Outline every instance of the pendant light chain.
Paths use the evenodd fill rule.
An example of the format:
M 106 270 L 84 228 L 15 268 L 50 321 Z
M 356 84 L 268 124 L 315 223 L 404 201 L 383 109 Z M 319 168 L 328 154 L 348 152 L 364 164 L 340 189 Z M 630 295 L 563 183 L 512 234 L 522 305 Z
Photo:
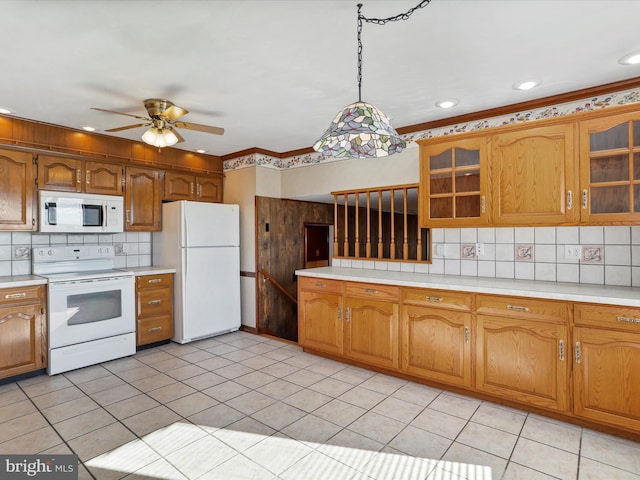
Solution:
M 357 52 L 358 58 L 357 62 L 358 66 L 358 98 L 361 103 L 362 68 L 362 55 L 363 47 L 361 39 L 363 21 L 369 23 L 380 25 L 383 25 L 392 21 L 406 20 L 417 10 L 426 7 L 432 0 L 422 0 L 419 4 L 405 12 L 394 16 L 382 19 L 378 18 L 369 18 L 364 16 L 361 12 L 362 4 L 357 4 L 358 9 L 357 14 L 358 14 L 357 27 L 357 41 L 358 45 Z

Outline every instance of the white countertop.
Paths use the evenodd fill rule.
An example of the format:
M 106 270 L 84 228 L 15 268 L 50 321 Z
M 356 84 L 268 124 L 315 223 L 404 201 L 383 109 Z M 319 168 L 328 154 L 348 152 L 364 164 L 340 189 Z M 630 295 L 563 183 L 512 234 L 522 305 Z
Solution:
M 135 276 L 150 275 L 154 275 L 170 273 L 175 273 L 176 269 L 171 267 L 155 266 L 147 266 L 143 267 L 123 268 L 125 270 L 133 272 Z
M 35 275 L 18 275 L 16 276 L 4 276 L 0 277 L 0 288 L 13 288 L 27 286 L 42 285 L 47 284 L 47 279 L 43 277 Z
M 549 299 L 640 307 L 640 288 L 632 287 L 537 281 L 494 278 L 416 273 L 347 268 L 341 267 L 321 267 L 311 269 L 297 270 L 296 275 L 321 278 L 414 287 L 481 293 L 519 296 L 524 297 Z

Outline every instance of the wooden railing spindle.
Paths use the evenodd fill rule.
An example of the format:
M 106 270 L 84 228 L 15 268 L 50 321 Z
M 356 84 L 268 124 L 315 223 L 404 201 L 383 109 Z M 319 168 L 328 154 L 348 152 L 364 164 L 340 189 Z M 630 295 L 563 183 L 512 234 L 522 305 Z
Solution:
M 370 193 L 368 190 L 366 193 L 367 212 L 366 210 L 366 230 L 367 228 L 366 237 L 366 257 L 369 258 L 371 257 L 371 233 L 370 228 L 371 230 L 370 223 Z

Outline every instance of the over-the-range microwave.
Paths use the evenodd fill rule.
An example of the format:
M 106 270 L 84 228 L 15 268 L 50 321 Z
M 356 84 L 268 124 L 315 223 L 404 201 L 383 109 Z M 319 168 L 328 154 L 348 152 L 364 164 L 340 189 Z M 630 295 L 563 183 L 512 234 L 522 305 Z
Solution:
M 83 193 L 48 191 L 39 191 L 39 232 L 75 233 L 112 233 L 123 232 L 123 198 L 119 196 L 102 195 Z

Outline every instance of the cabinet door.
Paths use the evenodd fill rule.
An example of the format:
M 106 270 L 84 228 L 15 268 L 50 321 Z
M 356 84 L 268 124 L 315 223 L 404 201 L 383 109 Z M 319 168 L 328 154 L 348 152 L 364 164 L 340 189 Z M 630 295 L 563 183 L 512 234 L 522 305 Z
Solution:
M 360 298 L 345 297 L 345 304 L 346 310 L 345 355 L 354 359 L 374 365 L 388 368 L 399 369 L 399 348 L 398 303 Z
M 568 358 L 566 353 L 567 339 L 567 328 L 561 325 L 537 321 L 477 315 L 476 371 L 476 389 L 481 391 L 535 406 L 564 412 L 569 408 L 568 397 Z
M 38 166 L 38 188 L 41 190 L 47 190 L 79 192 L 83 190 L 82 177 L 82 161 L 77 159 L 72 159 L 43 155 L 39 155 L 37 160 Z
M 409 305 L 404 305 L 403 309 L 402 322 L 403 353 L 402 358 L 402 369 L 408 373 L 446 383 L 464 386 L 471 386 L 471 314 L 440 309 Z
M 616 425 L 636 431 L 640 431 L 640 352 L 640 333 L 621 332 L 601 329 L 576 327 L 574 331 L 574 396 L 574 413 L 579 416 L 607 424 Z
M 486 224 L 488 220 L 486 202 L 487 183 L 488 177 L 486 171 L 486 141 L 484 137 L 478 138 L 421 145 L 420 152 L 420 219 L 422 227 L 445 226 L 476 225 Z
M 216 177 L 196 177 L 196 192 L 198 201 L 217 203 L 222 203 L 222 178 Z
M 125 213 L 125 230 L 130 231 L 159 231 L 161 223 L 161 191 L 160 172 L 156 170 L 131 167 L 126 167 L 126 183 L 124 200 L 126 212 Z
M 41 305 L 24 305 L 15 307 L 0 307 L 0 377 L 7 377 L 39 369 L 46 366 L 45 355 L 46 349 L 43 344 L 45 337 L 42 327 Z
M 300 290 L 298 301 L 298 312 L 299 326 L 298 330 L 299 342 L 302 346 L 335 354 L 343 354 L 343 296 L 339 294 Z
M 614 224 L 634 223 L 640 220 L 640 113 L 630 113 L 580 122 L 580 162 L 581 194 L 581 218 L 582 222 Z
M 166 172 L 165 178 L 164 200 L 195 200 L 195 179 L 194 175 L 172 172 Z
M 122 195 L 122 174 L 123 170 L 122 166 L 89 161 L 85 161 L 85 191 L 89 193 L 112 195 Z
M 7 150 L 0 150 L 0 230 L 33 230 L 35 227 L 33 206 L 34 186 L 32 155 L 22 152 L 15 152 Z
M 575 195 L 577 175 L 577 159 L 574 144 L 574 124 L 563 124 L 551 126 L 512 131 L 490 137 L 490 167 L 492 179 L 492 222 L 496 225 L 553 225 L 577 222 Z

